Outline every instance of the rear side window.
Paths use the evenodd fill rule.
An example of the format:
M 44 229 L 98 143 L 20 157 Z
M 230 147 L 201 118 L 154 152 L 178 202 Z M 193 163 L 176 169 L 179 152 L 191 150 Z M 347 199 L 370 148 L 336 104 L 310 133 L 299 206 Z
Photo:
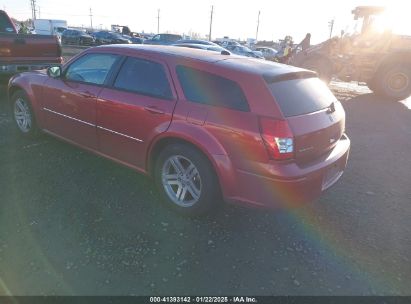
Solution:
M 122 67 L 118 75 L 114 84 L 115 88 L 129 91 L 141 94 L 168 99 L 173 99 L 172 90 L 171 92 L 169 81 L 168 81 L 164 67 L 159 63 L 146 60 L 129 57 Z
M 268 84 L 271 92 L 285 117 L 288 117 L 306 114 L 318 111 L 326 108 L 330 106 L 330 104 L 337 100 L 325 83 L 318 78 L 312 78 L 294 79 L 275 82 Z
M 210 73 L 187 67 L 182 66 L 178 66 L 176 70 L 180 82 L 185 96 L 189 101 L 232 109 L 242 111 L 249 111 L 249 106 L 242 90 L 239 85 L 235 82 L 226 78 Z

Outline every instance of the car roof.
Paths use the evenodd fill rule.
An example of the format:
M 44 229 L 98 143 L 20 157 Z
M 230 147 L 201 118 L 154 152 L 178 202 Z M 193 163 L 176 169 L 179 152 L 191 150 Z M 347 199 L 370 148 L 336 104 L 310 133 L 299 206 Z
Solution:
M 277 51 L 273 48 L 269 47 L 256 47 L 256 49 L 265 49 Z
M 194 44 L 211 45 L 218 45 L 215 43 L 210 41 L 197 39 L 180 39 L 182 40 L 178 40 L 177 43 L 190 43 Z
M 166 58 L 175 57 L 186 58 L 200 61 L 209 62 L 215 62 L 226 59 L 226 57 L 231 55 L 222 55 L 217 52 L 211 52 L 204 50 L 185 47 L 168 46 L 160 45 L 126 45 L 110 45 L 100 46 L 88 49 L 87 51 L 99 50 L 103 50 L 108 52 L 131 53 L 142 54 L 151 55 L 149 54 L 157 55 L 161 55 Z
M 266 61 L 249 57 L 239 56 L 233 54 L 229 55 L 222 54 L 219 52 L 211 52 L 206 50 L 183 47 L 156 45 L 134 45 L 112 45 L 100 46 L 88 49 L 86 52 L 91 52 L 94 50 L 100 50 L 106 52 L 127 53 L 131 55 L 134 51 L 136 55 L 140 54 L 151 55 L 162 55 L 166 59 L 170 59 L 173 57 L 183 58 L 210 63 L 218 63 L 218 65 L 234 70 L 267 77 L 273 77 L 284 74 L 300 72 L 306 70 L 299 68 L 269 61 Z
M 210 47 L 214 47 L 211 45 L 200 44 L 192 43 L 176 43 L 172 45 L 174 46 L 185 47 L 189 47 L 201 49 L 206 49 Z

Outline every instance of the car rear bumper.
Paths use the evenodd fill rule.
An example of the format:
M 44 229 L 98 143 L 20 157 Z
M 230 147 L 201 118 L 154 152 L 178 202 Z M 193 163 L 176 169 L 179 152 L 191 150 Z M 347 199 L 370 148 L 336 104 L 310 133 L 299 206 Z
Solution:
M 300 166 L 295 163 L 281 164 L 273 162 L 269 163 L 253 163 L 253 170 L 245 170 L 237 169 L 236 175 L 237 181 L 237 189 L 235 195 L 227 198 L 229 202 L 244 203 L 258 207 L 274 208 L 291 207 L 300 205 L 315 200 L 326 190 L 336 183 L 341 176 L 346 166 L 350 148 L 350 139 L 344 134 L 335 147 L 326 154 L 322 156 L 314 162 Z

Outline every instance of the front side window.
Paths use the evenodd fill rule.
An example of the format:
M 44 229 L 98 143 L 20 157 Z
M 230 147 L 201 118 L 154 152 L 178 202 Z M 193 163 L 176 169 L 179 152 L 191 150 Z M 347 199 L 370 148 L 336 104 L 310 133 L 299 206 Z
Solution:
M 68 80 L 100 85 L 104 84 L 106 78 L 110 70 L 116 61 L 121 56 L 110 54 L 88 54 L 81 57 L 71 64 L 65 73 L 65 78 Z
M 173 99 L 173 97 L 169 82 L 164 68 L 162 64 L 142 59 L 129 57 L 124 64 L 119 73 L 115 81 L 114 86 L 116 88 L 145 95 L 167 99 Z
M 242 111 L 249 111 L 249 106 L 243 91 L 237 83 L 233 81 L 215 74 L 210 73 L 183 66 L 177 66 L 177 74 L 185 96 L 189 101 L 216 106 Z

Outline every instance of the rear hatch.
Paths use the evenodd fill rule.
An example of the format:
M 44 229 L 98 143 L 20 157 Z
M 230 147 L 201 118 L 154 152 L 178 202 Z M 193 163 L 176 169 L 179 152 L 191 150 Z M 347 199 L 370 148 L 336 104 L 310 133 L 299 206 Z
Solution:
M 297 163 L 301 164 L 305 164 L 312 161 L 331 150 L 337 143 L 343 134 L 345 127 L 345 113 L 342 106 L 326 85 L 313 73 L 304 71 L 291 73 L 274 77 L 265 77 L 268 86 L 290 127 L 294 137 L 294 153 Z

